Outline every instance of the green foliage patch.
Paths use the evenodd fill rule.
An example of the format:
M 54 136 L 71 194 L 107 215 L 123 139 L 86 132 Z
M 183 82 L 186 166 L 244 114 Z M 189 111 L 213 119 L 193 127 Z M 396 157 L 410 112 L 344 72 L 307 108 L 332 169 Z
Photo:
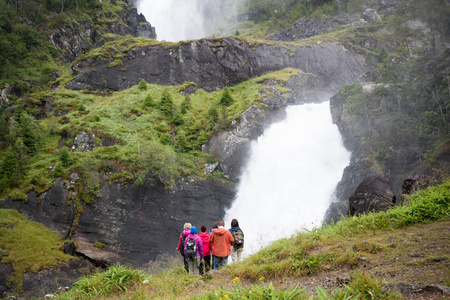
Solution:
M 52 267 L 67 261 L 74 257 L 66 254 L 60 249 L 63 244 L 63 239 L 58 233 L 49 230 L 44 226 L 38 223 L 28 221 L 23 215 L 14 210 L 4 209 L 0 209 L 0 260 L 2 263 L 9 264 L 14 268 L 14 276 L 8 279 L 10 283 L 16 283 L 20 289 L 23 283 L 23 274 L 27 272 L 37 272 L 43 269 Z
M 260 91 L 264 89 L 264 82 L 269 79 L 277 81 L 279 90 L 285 93 L 284 83 L 300 71 L 293 69 L 286 69 L 258 77 L 233 87 L 208 93 L 200 89 L 196 93 L 184 96 L 178 92 L 187 85 L 164 87 L 143 82 L 129 89 L 100 96 L 93 93 L 61 89 L 49 92 L 42 92 L 31 94 L 21 107 L 16 103 L 16 112 L 4 111 L 1 118 L 5 121 L 0 137 L 4 147 L 0 149 L 0 184 L 6 188 L 0 190 L 0 197 L 12 196 L 26 200 L 26 193 L 33 189 L 40 193 L 49 188 L 53 180 L 58 177 L 68 178 L 70 173 L 77 172 L 81 179 L 76 187 L 84 201 L 91 202 L 101 194 L 101 177 L 107 173 L 112 182 L 134 181 L 138 184 L 142 184 L 148 176 L 156 177 L 169 188 L 176 178 L 190 176 L 205 179 L 204 166 L 208 156 L 201 151 L 201 146 L 216 132 L 228 128 L 233 120 L 238 119 L 244 110 L 254 104 L 264 108 L 261 101 L 269 95 L 259 96 Z M 70 152 L 74 139 L 82 131 L 96 135 L 96 146 L 92 152 Z M 43 101 L 50 101 L 54 111 L 67 111 L 62 117 L 52 114 L 39 120 L 34 119 L 28 112 L 32 112 Z M 219 104 L 224 95 L 234 100 L 226 105 Z M 114 141 L 115 145 L 105 146 L 104 141 Z

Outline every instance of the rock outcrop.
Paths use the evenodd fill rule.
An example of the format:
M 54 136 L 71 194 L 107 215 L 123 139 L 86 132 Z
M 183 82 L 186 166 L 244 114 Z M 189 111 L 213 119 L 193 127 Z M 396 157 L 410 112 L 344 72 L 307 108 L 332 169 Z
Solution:
M 279 41 L 293 41 L 339 30 L 347 28 L 359 26 L 379 21 L 382 17 L 386 17 L 392 14 L 396 9 L 397 2 L 390 0 L 388 1 L 383 1 L 375 8 L 367 8 L 362 15 L 356 14 L 350 15 L 346 14 L 342 14 L 330 17 L 325 15 L 318 19 L 303 17 L 295 21 L 290 25 L 282 30 L 268 37 L 268 39 Z
M 137 84 L 143 79 L 148 83 L 164 85 L 177 85 L 187 82 L 195 82 L 199 87 L 209 91 L 229 85 L 233 85 L 268 72 L 290 67 L 299 68 L 304 72 L 316 75 L 324 85 L 336 90 L 343 85 L 354 81 L 363 71 L 363 57 L 346 49 L 342 46 L 329 42 L 302 47 L 296 47 L 283 44 L 250 43 L 236 38 L 229 37 L 218 39 L 205 39 L 175 44 L 149 42 L 147 46 L 139 45 L 125 51 L 119 47 L 114 50 L 122 57 L 119 62 L 115 58 L 93 57 L 89 57 L 73 66 L 76 77 L 66 85 L 67 88 L 81 90 L 96 90 L 101 89 L 122 90 Z
M 71 22 L 61 27 L 53 29 L 52 33 L 50 36 L 50 42 L 54 45 L 64 50 L 64 57 L 69 63 L 81 54 L 86 52 L 95 47 L 99 47 L 109 41 L 106 34 L 112 34 L 122 36 L 129 35 L 139 37 L 147 37 L 153 39 L 157 38 L 155 28 L 150 25 L 142 14 L 138 14 L 137 9 L 131 5 L 123 4 L 123 11 L 118 15 L 111 15 L 114 13 L 104 13 L 101 15 L 93 15 L 91 20 L 81 23 L 75 24 Z M 105 24 L 101 30 L 100 26 L 92 26 L 95 24 Z M 109 23 L 107 20 L 116 20 Z
M 214 181 L 205 181 L 182 179 L 178 180 L 171 189 L 167 190 L 161 183 L 155 180 L 146 182 L 141 186 L 104 183 L 102 187 L 102 195 L 92 204 L 82 204 L 81 210 L 74 204 L 68 187 L 71 185 L 58 178 L 49 191 L 37 196 L 35 192 L 29 193 L 27 202 L 17 201 L 8 198 L 0 203 L 0 208 L 14 208 L 29 219 L 43 224 L 49 228 L 58 232 L 63 236 L 71 235 L 72 240 L 77 244 L 76 253 L 101 266 L 119 262 L 141 266 L 149 261 L 158 259 L 161 254 L 180 255 L 174 251 L 178 244 L 178 238 L 186 221 L 199 226 L 205 224 L 209 229 L 215 221 L 222 219 L 225 209 L 230 206 L 235 195 L 234 187 Z
M 372 212 L 385 211 L 394 206 L 396 201 L 396 197 L 389 182 L 376 176 L 369 176 L 359 185 L 353 195 L 350 196 L 349 201 L 349 211 L 352 216 Z

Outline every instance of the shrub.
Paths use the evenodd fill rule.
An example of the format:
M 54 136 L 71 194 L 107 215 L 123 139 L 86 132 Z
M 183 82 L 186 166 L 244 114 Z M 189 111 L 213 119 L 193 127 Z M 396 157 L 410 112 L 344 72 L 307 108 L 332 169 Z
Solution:
M 156 104 L 151 94 L 147 94 L 145 98 L 144 99 L 144 107 L 148 108 L 156 106 Z
M 162 94 L 161 100 L 159 104 L 159 108 L 164 115 L 168 117 L 171 117 L 173 113 L 173 99 L 170 93 L 166 91 Z
M 226 86 L 223 90 L 221 98 L 219 104 L 223 106 L 229 106 L 236 101 L 231 96 L 228 86 L 227 88 Z
M 70 153 L 67 147 L 64 147 L 60 149 L 59 154 L 59 159 L 64 167 L 67 167 L 71 165 L 72 163 L 71 156 L 70 158 Z
M 143 91 L 147 90 L 147 84 L 145 80 L 143 79 L 139 82 L 138 87 L 138 89 L 142 91 Z

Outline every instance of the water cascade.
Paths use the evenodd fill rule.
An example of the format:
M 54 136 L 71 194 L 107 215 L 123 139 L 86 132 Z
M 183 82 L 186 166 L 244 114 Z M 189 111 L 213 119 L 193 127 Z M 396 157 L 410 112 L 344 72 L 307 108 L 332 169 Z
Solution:
M 246 0 L 136 0 L 138 12 L 143 14 L 146 18 L 156 30 L 158 40 L 162 40 L 176 42 L 183 40 L 197 39 L 204 38 L 211 35 L 217 35 L 217 30 L 226 31 L 226 28 L 236 21 L 236 17 L 239 5 L 243 6 Z
M 256 141 L 251 145 L 251 156 L 241 177 L 237 197 L 225 216 L 226 228 L 230 227 L 231 219 L 236 218 L 245 235 L 244 255 L 252 254 L 273 241 L 284 237 L 288 237 L 302 230 L 320 226 L 325 212 L 332 199 L 337 183 L 341 179 L 344 168 L 349 164 L 350 154 L 344 147 L 337 126 L 332 123 L 328 101 L 318 104 L 307 104 L 287 107 L 287 116 L 284 121 L 274 124 Z

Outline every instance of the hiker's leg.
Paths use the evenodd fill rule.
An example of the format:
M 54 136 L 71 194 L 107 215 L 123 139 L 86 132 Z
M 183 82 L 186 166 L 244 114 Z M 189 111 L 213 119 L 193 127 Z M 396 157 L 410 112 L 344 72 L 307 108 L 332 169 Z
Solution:
M 189 258 L 187 259 L 189 270 L 189 274 L 195 274 L 195 262 L 193 258 Z
M 211 268 L 211 257 L 209 256 L 205 256 L 204 259 L 205 272 L 208 272 Z
M 195 259 L 194 257 L 194 270 L 193 274 L 196 275 L 200 275 L 200 258 L 196 257 Z
M 220 257 L 217 256 L 213 256 L 214 268 L 216 270 L 220 269 L 219 268 Z
M 188 272 L 189 272 L 188 264 L 186 259 L 184 255 L 182 255 L 183 259 L 184 267 L 187 273 Z
M 238 261 L 237 252 L 237 251 L 233 246 L 231 249 L 231 254 L 232 262 L 234 263 Z
M 241 249 L 237 249 L 236 252 L 237 259 L 236 262 L 242 261 L 241 260 L 242 258 L 243 248 L 239 248 Z

